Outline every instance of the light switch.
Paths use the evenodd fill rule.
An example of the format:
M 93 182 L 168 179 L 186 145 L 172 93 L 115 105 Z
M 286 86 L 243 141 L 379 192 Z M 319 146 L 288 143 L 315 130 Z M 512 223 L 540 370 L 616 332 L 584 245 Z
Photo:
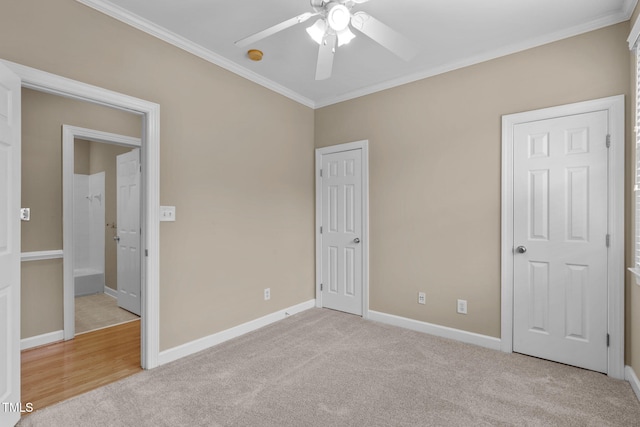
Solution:
M 30 221 L 30 208 L 21 208 L 20 213 L 20 219 L 23 221 Z
M 176 206 L 160 206 L 160 221 L 175 221 L 176 210 Z

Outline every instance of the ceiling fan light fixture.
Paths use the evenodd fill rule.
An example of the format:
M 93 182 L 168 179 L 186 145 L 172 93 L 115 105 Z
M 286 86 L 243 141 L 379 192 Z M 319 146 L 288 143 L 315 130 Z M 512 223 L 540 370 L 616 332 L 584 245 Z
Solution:
M 338 46 L 342 46 L 349 43 L 352 39 L 356 37 L 354 33 L 350 31 L 348 27 L 343 30 L 337 34 L 338 40 Z
M 327 20 L 329 27 L 338 33 L 342 31 L 347 28 L 351 18 L 351 15 L 348 8 L 342 4 L 336 4 L 327 12 Z
M 314 24 L 306 29 L 307 32 L 314 41 L 320 45 L 321 44 L 325 34 L 327 25 L 324 19 L 318 19 Z

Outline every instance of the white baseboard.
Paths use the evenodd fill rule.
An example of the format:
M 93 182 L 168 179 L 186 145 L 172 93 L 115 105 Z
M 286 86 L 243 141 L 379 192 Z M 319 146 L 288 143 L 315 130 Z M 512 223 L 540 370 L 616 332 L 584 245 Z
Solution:
M 373 311 L 369 311 L 368 319 L 371 320 L 437 336 L 451 339 L 492 349 L 497 350 L 501 350 L 501 340 L 497 338 L 470 332 L 452 328 L 429 323 L 389 314 Z
M 227 341 L 281 320 L 287 317 L 315 307 L 316 300 L 314 299 L 267 315 L 254 320 L 188 343 L 166 350 L 159 352 L 158 366 L 165 364 L 206 349 Z
M 104 288 L 104 293 L 112 297 L 117 299 L 117 291 L 105 285 Z
M 638 400 L 640 400 L 640 381 L 636 375 L 632 367 L 628 365 L 626 366 L 625 367 L 625 380 L 627 380 L 630 384 Z
M 21 350 L 24 350 L 57 342 L 64 340 L 64 331 L 62 330 L 57 331 L 23 339 L 21 339 Z

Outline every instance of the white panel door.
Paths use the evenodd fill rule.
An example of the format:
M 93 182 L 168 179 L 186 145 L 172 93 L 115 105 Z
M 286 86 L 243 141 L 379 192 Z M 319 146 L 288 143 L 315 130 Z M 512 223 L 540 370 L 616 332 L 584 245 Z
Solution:
M 608 129 L 608 116 L 606 110 L 515 125 L 514 133 L 514 314 L 513 347 L 514 351 L 596 371 L 607 372 L 607 291 L 607 209 L 608 150 L 606 144 Z
M 0 427 L 14 426 L 19 420 L 22 408 L 20 402 L 20 229 L 21 147 L 21 80 L 14 74 L 0 63 L 0 406 Z
M 363 286 L 362 267 L 363 263 L 362 238 L 362 149 L 322 155 L 322 162 L 322 292 L 322 303 L 324 307 L 359 315 L 363 313 Z
M 118 233 L 116 238 L 118 242 L 117 261 L 117 270 L 118 306 L 138 315 L 141 315 L 141 265 L 140 242 L 140 163 L 139 148 L 117 156 L 117 227 Z

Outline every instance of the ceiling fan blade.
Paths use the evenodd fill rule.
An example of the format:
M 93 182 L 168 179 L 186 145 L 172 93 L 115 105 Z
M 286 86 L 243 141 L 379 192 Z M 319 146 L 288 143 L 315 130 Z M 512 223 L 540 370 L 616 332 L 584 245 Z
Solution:
M 353 15 L 351 22 L 353 27 L 398 56 L 406 61 L 411 60 L 418 52 L 417 46 L 411 41 L 404 36 L 365 12 L 358 12 Z
M 320 45 L 319 49 L 315 80 L 323 80 L 328 79 L 331 75 L 335 52 L 335 48 L 337 40 L 337 36 L 334 34 L 327 34 Z
M 313 16 L 318 15 L 318 13 L 313 13 L 307 12 L 287 20 L 261 31 L 251 35 L 243 39 L 236 41 L 235 44 L 240 47 L 244 47 L 263 39 L 276 33 L 286 29 L 300 23 L 304 22 Z

